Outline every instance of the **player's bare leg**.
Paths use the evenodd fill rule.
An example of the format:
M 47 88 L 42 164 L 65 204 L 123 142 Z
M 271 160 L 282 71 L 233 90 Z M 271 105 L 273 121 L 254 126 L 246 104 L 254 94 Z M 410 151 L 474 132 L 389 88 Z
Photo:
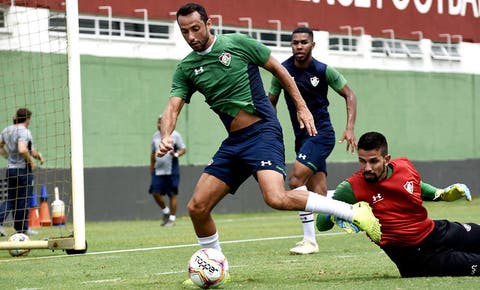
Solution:
M 189 214 L 193 224 L 199 243 L 202 247 L 210 247 L 221 251 L 217 230 L 216 226 L 212 217 L 211 212 L 218 202 L 224 198 L 229 191 L 229 187 L 221 180 L 207 173 L 203 173 L 200 178 L 197 184 L 193 194 L 187 206 Z
M 163 196 L 159 193 L 155 193 L 151 194 L 153 195 L 155 201 L 162 209 L 166 207 L 166 206 Z
M 219 236 L 213 219 L 211 215 L 211 212 L 218 203 L 221 200 L 228 194 L 229 190 L 228 186 L 221 180 L 207 173 L 203 173 L 198 181 L 193 194 L 187 205 L 188 211 L 197 236 L 198 242 L 202 248 L 213 248 L 221 251 L 219 240 Z M 194 285 L 190 278 L 183 282 L 183 285 Z M 228 274 L 225 283 L 230 282 L 230 274 Z

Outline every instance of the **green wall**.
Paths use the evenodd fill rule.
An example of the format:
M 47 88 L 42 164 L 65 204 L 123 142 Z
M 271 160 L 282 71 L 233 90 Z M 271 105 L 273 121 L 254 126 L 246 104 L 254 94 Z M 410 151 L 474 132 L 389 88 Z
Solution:
M 82 87 L 84 118 L 84 143 L 85 167 L 94 167 L 136 166 L 149 164 L 151 138 L 157 127 L 157 118 L 163 111 L 168 101 L 172 74 L 177 62 L 139 59 L 124 59 L 102 58 L 83 56 L 81 60 L 82 66 Z M 190 105 L 185 106 L 176 128 L 182 135 L 187 146 L 189 154 L 181 160 L 186 164 L 206 164 L 216 148 L 219 143 L 226 135 L 218 123 L 215 116 L 203 103 L 202 95 L 198 95 Z
M 480 103 L 475 97 L 480 91 L 480 75 L 393 71 L 340 69 L 358 96 L 357 137 L 369 130 L 382 131 L 390 140 L 390 150 L 393 156 L 406 155 L 415 160 L 457 160 L 480 158 L 479 137 L 480 120 L 476 112 L 480 110 Z M 84 100 L 85 162 L 87 167 L 148 165 L 149 141 L 156 127 L 156 117 L 164 108 L 169 96 L 171 77 L 177 61 L 106 58 L 82 56 L 82 87 Z M 208 162 L 227 133 L 216 116 L 203 101 L 203 96 L 195 95 L 191 104 L 184 106 L 177 128 L 183 135 L 188 147 L 188 155 L 181 161 L 185 164 L 202 165 Z M 334 92 L 330 92 L 330 110 L 338 139 L 345 125 L 345 101 Z M 283 99 L 279 104 L 279 117 L 283 125 L 286 142 L 287 163 L 294 160 L 292 131 Z M 329 159 L 330 162 L 342 162 L 355 161 L 355 157 L 345 152 L 345 144 L 338 144 Z M 267 90 L 270 80 L 269 72 L 261 70 Z
M 478 113 L 480 108 L 478 98 L 480 90 L 480 75 L 386 71 L 375 71 L 347 70 L 341 69 L 358 96 L 358 109 L 356 133 L 358 137 L 364 132 L 372 130 L 377 130 L 384 133 L 388 138 L 391 152 L 393 156 L 405 155 L 414 160 L 460 160 L 480 157 L 480 134 L 479 129 L 480 121 Z M 333 93 L 329 96 L 341 101 L 335 101 L 330 110 L 334 118 L 335 127 L 339 135 L 345 123 L 344 102 Z M 343 161 L 347 159 L 340 153 L 340 146 L 337 146 L 330 161 Z
M 459 160 L 480 158 L 480 119 L 477 112 L 480 112 L 480 103 L 476 98 L 480 91 L 480 75 L 420 72 L 340 69 L 358 96 L 358 110 L 356 130 L 357 138 L 366 131 L 375 130 L 383 132 L 390 141 L 390 151 L 393 156 L 405 155 L 414 160 Z M 168 100 L 171 80 L 177 61 L 141 59 L 113 58 L 81 56 L 83 105 L 84 155 L 85 167 L 143 166 L 148 164 L 151 137 L 156 129 L 156 118 L 163 110 Z M 226 136 L 225 130 L 216 116 L 205 103 L 202 95 L 193 96 L 192 103 L 184 107 L 177 128 L 186 141 L 188 154 L 180 160 L 183 164 L 198 165 L 206 164 Z M 345 125 L 345 101 L 334 92 L 330 92 L 330 111 L 338 139 Z M 294 161 L 292 131 L 283 99 L 279 104 L 279 117 L 283 125 L 286 144 L 287 163 Z M 338 144 L 328 162 L 351 162 L 356 160 L 355 156 L 345 152 L 345 144 Z M 270 82 L 270 73 L 261 70 L 267 90 Z M 3 127 L 12 120 L 9 114 L 1 118 Z M 49 145 L 36 142 L 39 149 Z M 43 107 L 39 106 L 35 109 L 39 116 Z

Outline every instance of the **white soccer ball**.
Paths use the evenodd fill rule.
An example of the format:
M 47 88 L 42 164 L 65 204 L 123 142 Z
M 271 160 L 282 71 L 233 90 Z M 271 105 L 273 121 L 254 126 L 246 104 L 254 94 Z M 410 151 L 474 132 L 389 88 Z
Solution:
M 25 234 L 21 233 L 16 233 L 9 237 L 8 241 L 17 242 L 21 242 L 30 241 L 29 237 Z M 30 251 L 30 249 L 11 249 L 13 250 L 9 250 L 10 255 L 13 257 L 26 256 Z
M 189 260 L 188 267 L 189 277 L 193 283 L 201 288 L 213 288 L 219 286 L 224 283 L 228 275 L 229 267 L 227 259 L 220 251 L 210 248 L 202 248 L 194 253 Z

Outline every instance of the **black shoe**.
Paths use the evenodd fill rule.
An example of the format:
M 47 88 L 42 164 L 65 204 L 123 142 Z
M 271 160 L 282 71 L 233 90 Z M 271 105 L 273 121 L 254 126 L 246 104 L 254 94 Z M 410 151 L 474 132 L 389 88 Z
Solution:
M 167 224 L 169 220 L 170 214 L 163 214 L 163 218 L 162 221 L 161 226 L 165 226 Z

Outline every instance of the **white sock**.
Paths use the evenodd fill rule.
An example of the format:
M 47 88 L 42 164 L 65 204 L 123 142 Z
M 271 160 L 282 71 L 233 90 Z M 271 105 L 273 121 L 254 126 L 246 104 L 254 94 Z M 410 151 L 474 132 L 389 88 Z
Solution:
M 175 221 L 176 220 L 176 216 L 174 215 L 170 215 L 169 218 L 170 221 Z
M 349 221 L 353 221 L 354 211 L 353 206 L 347 203 L 340 201 L 335 200 L 309 191 L 309 194 L 306 205 L 305 211 L 309 211 L 319 213 L 324 213 L 334 215 L 345 220 Z
M 220 245 L 219 240 L 219 236 L 217 231 L 214 235 L 207 237 L 201 237 L 203 238 L 198 237 L 198 242 L 202 248 L 213 248 L 221 252 L 222 251 Z
M 302 223 L 304 236 L 304 240 L 308 240 L 314 242 L 316 242 L 315 233 L 314 214 L 312 212 L 300 211 L 299 212 L 300 219 Z
M 170 212 L 170 210 L 168 206 L 166 206 L 163 210 L 162 208 L 162 212 L 165 214 L 169 214 Z

